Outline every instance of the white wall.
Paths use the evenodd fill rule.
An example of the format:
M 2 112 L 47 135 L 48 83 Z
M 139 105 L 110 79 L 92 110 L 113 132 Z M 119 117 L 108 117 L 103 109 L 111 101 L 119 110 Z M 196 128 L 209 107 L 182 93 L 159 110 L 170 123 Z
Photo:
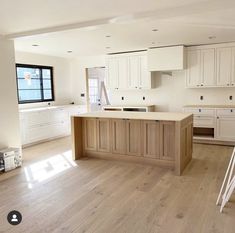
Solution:
M 153 78 L 154 78 L 157 84 L 157 88 L 150 90 L 146 90 L 110 91 L 109 93 L 111 104 L 136 104 L 134 105 L 143 104 L 151 104 L 156 105 L 158 111 L 182 111 L 182 107 L 185 105 L 198 104 L 207 105 L 216 104 L 214 105 L 222 104 L 220 105 L 226 104 L 227 105 L 231 104 L 235 105 L 235 88 L 215 88 L 195 89 L 191 89 L 185 88 L 185 71 L 179 71 L 175 72 L 174 71 L 172 76 L 162 75 L 155 73 Z M 105 66 L 105 56 L 97 56 L 95 57 L 82 57 L 77 59 L 73 61 L 72 73 L 72 77 L 73 89 L 72 91 L 74 100 L 79 103 L 85 103 L 85 99 L 80 97 L 80 93 L 85 93 L 86 89 L 85 76 L 85 68 L 96 67 L 101 66 Z M 229 95 L 233 95 L 233 101 L 229 100 Z M 200 100 L 201 94 L 204 98 L 204 100 Z M 124 100 L 120 100 L 123 95 Z M 143 101 L 143 96 L 145 96 L 145 101 Z
M 21 147 L 20 135 L 18 106 L 16 86 L 15 64 L 14 47 L 14 43 L 11 41 L 0 39 L 0 148 L 11 147 Z
M 105 65 L 105 56 L 87 56 L 85 57 L 81 57 L 73 60 L 70 65 L 71 65 L 72 88 L 72 100 L 77 104 L 86 104 L 86 97 L 81 97 L 81 93 L 86 93 L 86 68 L 100 67 L 104 67 Z
M 54 68 L 54 82 L 55 100 L 54 105 L 58 105 L 69 104 L 71 101 L 71 83 L 70 64 L 70 60 L 68 59 L 58 57 L 36 54 L 28 53 L 16 51 L 15 54 L 16 59 L 16 63 L 39 65 L 53 66 Z M 47 105 L 47 103 L 38 103 L 36 104 L 22 104 L 21 103 L 20 108 L 25 108 L 29 107 Z

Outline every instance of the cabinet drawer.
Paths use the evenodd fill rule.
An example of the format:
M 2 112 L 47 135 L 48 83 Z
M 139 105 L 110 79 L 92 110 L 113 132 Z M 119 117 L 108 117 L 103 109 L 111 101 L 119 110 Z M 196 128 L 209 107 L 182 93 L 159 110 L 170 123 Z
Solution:
M 203 115 L 214 116 L 215 112 L 215 110 L 213 109 L 197 108 L 186 108 L 184 111 L 188 113 L 191 113 L 197 115 Z
M 230 108 L 232 109 L 227 108 L 229 109 L 218 109 L 217 112 L 217 116 L 235 116 L 235 108 Z
M 198 115 L 194 116 L 194 127 L 214 127 L 215 123 L 215 121 L 214 117 L 200 116 L 196 116 Z

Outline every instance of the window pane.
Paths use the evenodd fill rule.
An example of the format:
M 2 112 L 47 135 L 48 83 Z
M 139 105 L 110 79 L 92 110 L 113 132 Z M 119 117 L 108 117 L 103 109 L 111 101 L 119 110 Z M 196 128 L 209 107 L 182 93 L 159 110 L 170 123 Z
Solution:
M 52 88 L 51 85 L 51 80 L 43 79 L 43 88 L 46 89 L 51 89 Z
M 40 89 L 41 87 L 40 83 L 40 79 L 27 79 L 29 80 L 23 79 L 18 79 L 18 88 L 21 89 Z
M 43 79 L 51 79 L 51 70 L 49 69 L 42 69 L 42 73 Z
M 47 100 L 53 99 L 52 98 L 52 90 L 44 90 L 44 99 Z
M 20 78 L 28 80 L 33 79 L 40 79 L 40 69 L 36 68 L 31 68 L 17 67 L 17 77 Z
M 19 100 L 22 101 L 40 100 L 42 99 L 41 92 L 41 90 L 19 90 Z

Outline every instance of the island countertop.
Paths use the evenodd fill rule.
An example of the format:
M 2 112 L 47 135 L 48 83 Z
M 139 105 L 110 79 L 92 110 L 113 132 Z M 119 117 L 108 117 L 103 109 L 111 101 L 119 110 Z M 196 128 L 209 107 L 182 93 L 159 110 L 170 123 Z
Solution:
M 79 115 L 79 117 L 98 118 L 107 118 L 126 119 L 131 119 L 150 120 L 169 121 L 181 121 L 193 115 L 189 113 L 184 113 L 164 112 L 122 112 L 102 111 L 98 111 L 96 112 L 91 112 Z

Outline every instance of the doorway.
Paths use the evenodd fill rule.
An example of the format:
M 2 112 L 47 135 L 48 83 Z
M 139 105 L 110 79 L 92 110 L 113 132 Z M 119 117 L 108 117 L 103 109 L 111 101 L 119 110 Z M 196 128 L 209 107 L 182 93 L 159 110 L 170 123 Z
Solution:
M 87 94 L 86 92 L 87 100 L 87 105 L 89 106 L 89 110 L 92 111 L 98 111 L 102 109 L 102 106 L 108 103 L 108 98 L 105 85 L 104 83 L 105 75 L 105 67 L 95 67 L 91 68 L 87 68 L 86 70 L 86 74 Z

